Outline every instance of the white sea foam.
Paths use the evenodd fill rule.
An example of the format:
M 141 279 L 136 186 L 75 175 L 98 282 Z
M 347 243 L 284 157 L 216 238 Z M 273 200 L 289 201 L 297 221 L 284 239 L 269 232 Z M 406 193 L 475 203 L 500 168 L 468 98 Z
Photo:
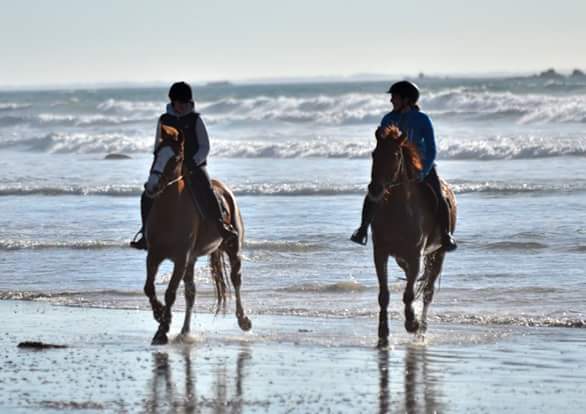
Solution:
M 65 249 L 82 250 L 94 250 L 127 247 L 127 241 L 86 240 L 56 240 L 50 241 L 28 240 L 0 239 L 0 251 L 27 250 Z
M 271 96 L 261 95 L 243 98 L 230 97 L 204 102 L 199 108 L 209 123 L 245 123 L 265 121 L 277 121 L 291 123 L 322 123 L 326 125 L 339 125 L 361 123 L 376 123 L 390 109 L 387 100 L 379 94 L 357 93 L 337 94 L 339 95 L 279 96 Z M 570 95 L 522 94 L 463 88 L 453 88 L 425 94 L 422 98 L 421 104 L 425 111 L 438 118 L 458 116 L 463 118 L 484 120 L 508 118 L 522 124 L 566 122 L 586 122 L 586 95 Z M 99 104 L 97 108 L 100 112 L 126 115 L 139 113 L 155 116 L 163 110 L 161 102 L 147 101 L 134 101 L 109 99 Z
M 531 136 L 491 136 L 483 138 L 457 139 L 445 136 L 439 141 L 438 150 L 440 159 L 471 160 L 525 159 L 566 156 L 586 156 L 586 138 L 576 137 L 560 137 L 550 138 Z M 332 138 L 297 140 L 276 137 L 270 140 L 260 140 L 254 139 L 236 140 L 217 139 L 213 142 L 211 156 L 226 158 L 316 158 L 367 159 L 371 156 L 372 146 L 359 139 L 336 139 Z M 65 133 L 50 133 L 40 137 L 24 139 L 11 137 L 0 139 L 0 147 L 17 147 L 36 152 L 63 153 L 138 153 L 151 152 L 153 139 L 147 133 L 143 136 L 136 136 L 118 133 L 63 132 Z
M 143 137 L 131 136 L 119 133 L 95 133 L 76 132 L 72 133 L 50 133 L 38 138 L 20 139 L 11 138 L 0 141 L 0 147 L 17 147 L 24 148 L 34 152 L 63 153 L 124 153 L 147 152 L 152 151 L 152 137 Z
M 125 100 L 107 99 L 97 105 L 97 109 L 102 112 L 115 113 L 137 113 L 137 112 L 150 114 L 154 116 L 164 111 L 165 107 L 165 103 L 154 101 L 135 101 Z
M 256 184 L 234 184 L 230 187 L 237 196 L 333 196 L 359 194 L 364 194 L 366 190 L 366 184 L 301 183 L 260 183 Z M 87 196 L 136 197 L 142 193 L 143 185 L 98 185 L 90 186 L 55 185 L 51 186 L 39 185 L 11 184 L 0 184 L 0 196 L 66 196 L 70 195 Z M 493 181 L 469 181 L 450 183 L 456 194 L 479 193 L 510 195 L 516 193 L 556 193 L 586 191 L 586 183 L 582 181 L 562 184 L 556 183 L 547 184 L 501 182 Z
M 11 111 L 18 110 L 27 109 L 32 107 L 32 104 L 28 103 L 19 103 L 7 102 L 3 102 L 1 103 L 0 104 L 0 111 Z
M 99 114 L 67 115 L 48 113 L 40 113 L 37 119 L 40 124 L 71 126 L 81 127 L 88 126 L 111 126 L 147 122 L 152 122 L 152 117 L 148 117 L 137 115 L 130 116 L 108 115 Z

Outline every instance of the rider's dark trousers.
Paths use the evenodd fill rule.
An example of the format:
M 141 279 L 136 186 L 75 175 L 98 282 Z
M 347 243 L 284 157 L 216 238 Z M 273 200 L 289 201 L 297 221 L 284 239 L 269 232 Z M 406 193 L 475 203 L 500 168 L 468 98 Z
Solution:
M 216 222 L 222 218 L 221 208 L 218 200 L 214 193 L 209 175 L 208 175 L 206 166 L 199 166 L 191 170 L 189 177 L 189 185 L 191 186 L 192 196 L 196 198 L 197 204 L 201 210 L 203 216 L 215 222 Z
M 424 182 L 430 185 L 434 192 L 437 198 L 438 202 L 438 215 L 440 222 L 441 229 L 445 233 L 450 233 L 450 217 L 449 208 L 446 200 L 442 193 L 441 188 L 440 180 L 435 167 L 433 167 L 428 175 L 424 178 Z

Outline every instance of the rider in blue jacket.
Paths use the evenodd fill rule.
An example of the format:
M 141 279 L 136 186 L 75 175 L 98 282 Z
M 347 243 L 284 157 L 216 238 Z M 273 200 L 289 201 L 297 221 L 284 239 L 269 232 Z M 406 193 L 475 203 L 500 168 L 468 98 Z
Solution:
M 450 219 L 448 205 L 442 194 L 440 182 L 435 168 L 436 148 L 433 126 L 429 117 L 424 113 L 420 111 L 417 104 L 420 94 L 418 87 L 414 83 L 407 81 L 401 81 L 393 84 L 388 91 L 391 95 L 391 102 L 393 106 L 393 110 L 384 116 L 377 131 L 377 136 L 385 126 L 397 125 L 402 132 L 407 135 L 409 141 L 418 147 L 423 164 L 419 179 L 428 183 L 433 189 L 439 201 L 439 217 L 442 235 L 442 244 L 445 251 L 454 251 L 458 247 L 450 232 Z M 362 221 L 360 226 L 353 234 L 350 240 L 366 246 L 368 229 L 374 218 L 377 203 L 374 199 L 380 199 L 379 195 L 385 189 L 377 188 L 371 183 L 369 187 L 369 194 L 365 197 L 362 215 Z

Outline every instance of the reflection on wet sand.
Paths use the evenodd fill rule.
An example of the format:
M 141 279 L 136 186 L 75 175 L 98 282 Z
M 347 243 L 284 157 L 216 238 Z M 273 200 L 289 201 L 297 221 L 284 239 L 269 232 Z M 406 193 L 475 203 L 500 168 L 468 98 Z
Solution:
M 232 392 L 229 359 L 219 360 L 212 372 L 199 375 L 212 375 L 211 388 L 208 398 L 202 393 L 199 399 L 196 390 L 196 379 L 197 371 L 194 376 L 194 366 L 196 362 L 192 360 L 192 353 L 196 353 L 198 349 L 186 346 L 181 351 L 179 360 L 177 353 L 159 352 L 153 353 L 153 375 L 147 387 L 147 397 L 145 401 L 145 413 L 176 412 L 192 413 L 200 412 L 202 408 L 206 408 L 217 414 L 232 413 L 236 414 L 242 412 L 243 402 L 243 381 L 246 369 L 246 364 L 250 357 L 250 350 L 243 348 L 238 354 L 235 369 L 235 383 Z M 180 386 L 181 382 L 172 376 L 172 371 L 176 374 L 184 372 L 182 390 Z
M 413 344 L 407 346 L 404 358 L 404 376 L 402 398 L 398 398 L 393 402 L 391 390 L 392 386 L 390 378 L 390 360 L 391 356 L 389 350 L 379 350 L 378 355 L 379 383 L 379 413 L 400 412 L 411 413 L 434 413 L 443 412 L 447 409 L 442 403 L 439 389 L 440 379 L 438 375 L 430 366 L 430 360 L 426 347 Z M 401 391 L 398 386 L 396 390 L 397 396 L 401 396 Z

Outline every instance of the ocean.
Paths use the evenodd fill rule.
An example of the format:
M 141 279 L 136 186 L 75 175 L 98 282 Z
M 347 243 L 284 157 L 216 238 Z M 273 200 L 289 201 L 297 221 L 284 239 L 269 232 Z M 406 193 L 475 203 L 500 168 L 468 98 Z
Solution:
M 585 276 L 586 232 L 586 178 L 582 172 L 586 155 L 586 80 L 575 78 L 552 80 L 531 77 L 502 79 L 421 79 L 422 109 L 432 117 L 438 145 L 438 173 L 455 187 L 459 210 L 456 238 L 460 249 L 448 255 L 429 317 L 431 332 L 436 324 L 501 327 L 511 330 L 524 326 L 582 328 L 586 326 Z M 233 188 L 240 204 L 246 228 L 243 271 L 243 303 L 252 318 L 257 315 L 289 316 L 362 322 L 378 317 L 378 287 L 372 259 L 371 241 L 366 249 L 350 242 L 349 236 L 359 223 L 361 206 L 369 176 L 374 129 L 389 109 L 388 82 L 241 85 L 223 84 L 194 86 L 194 94 L 211 138 L 210 173 Z M 120 89 L 81 89 L 0 91 L 0 300 L 21 300 L 82 307 L 134 309 L 150 309 L 142 292 L 145 276 L 145 253 L 129 249 L 126 245 L 140 226 L 139 197 L 150 167 L 157 116 L 165 110 L 167 87 L 137 88 Z M 198 260 L 196 274 L 198 293 L 196 312 L 212 312 L 215 298 L 205 258 Z M 393 261 L 390 271 L 392 331 L 402 330 L 402 273 Z M 169 281 L 171 264 L 161 267 L 156 286 L 160 295 Z M 128 155 L 129 159 L 104 159 L 111 153 Z M 175 307 L 183 309 L 182 294 Z

